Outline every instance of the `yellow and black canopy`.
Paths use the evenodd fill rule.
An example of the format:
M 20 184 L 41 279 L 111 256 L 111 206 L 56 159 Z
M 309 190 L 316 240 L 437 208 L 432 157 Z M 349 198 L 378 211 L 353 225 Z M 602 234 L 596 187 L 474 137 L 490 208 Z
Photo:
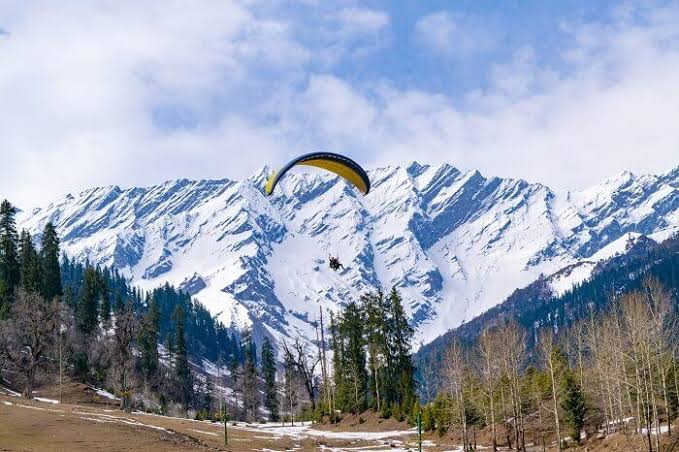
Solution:
M 347 157 L 338 154 L 327 152 L 314 152 L 294 159 L 288 163 L 279 171 L 275 173 L 268 179 L 265 190 L 266 195 L 271 195 L 281 178 L 292 168 L 299 165 L 311 166 L 327 170 L 345 179 L 364 194 L 368 194 L 370 190 L 370 181 L 366 172 L 355 162 Z

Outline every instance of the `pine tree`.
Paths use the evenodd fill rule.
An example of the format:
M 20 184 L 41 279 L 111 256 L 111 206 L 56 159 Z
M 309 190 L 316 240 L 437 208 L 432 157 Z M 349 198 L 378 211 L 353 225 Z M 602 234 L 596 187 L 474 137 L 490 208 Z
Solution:
M 371 395 L 371 407 L 381 413 L 382 417 L 386 418 L 390 416 L 391 412 L 391 407 L 389 403 L 384 403 L 386 394 L 385 387 L 385 381 L 387 378 L 385 366 L 388 362 L 389 352 L 385 335 L 384 297 L 381 291 L 376 294 L 367 294 L 362 297 L 363 304 L 363 308 L 366 314 L 366 337 L 369 356 L 368 361 L 369 369 L 370 373 L 369 384 Z
M 7 283 L 2 279 L 0 279 L 0 320 L 4 320 L 9 314 L 11 303 L 11 290 L 7 287 Z
M 10 204 L 6 199 L 0 205 L 0 314 L 0 318 L 4 318 L 14 300 L 15 292 L 20 282 L 20 267 L 18 259 L 18 239 L 15 220 L 16 208 Z
M 412 361 L 410 342 L 415 332 L 409 323 L 402 304 L 402 298 L 394 287 L 389 295 L 387 304 L 389 312 L 387 323 L 387 339 L 390 350 L 388 357 L 392 360 L 389 364 L 391 377 L 391 386 L 397 390 L 392 401 L 410 407 L 415 399 L 414 365 Z
M 98 325 L 98 310 L 99 290 L 100 286 L 97 272 L 93 267 L 89 267 L 84 270 L 83 283 L 80 292 L 76 315 L 77 324 L 80 331 L 88 335 L 94 333 Z
M 160 325 L 160 312 L 156 300 L 151 298 L 148 311 L 142 320 L 138 338 L 138 342 L 141 354 L 139 361 L 139 367 L 146 383 L 152 382 L 159 368 L 158 341 Z M 118 293 L 117 298 L 121 298 Z
M 427 404 L 422 410 L 421 419 L 422 425 L 422 429 L 427 432 L 431 432 L 435 430 L 436 426 L 436 420 L 435 420 L 431 404 Z
M 343 390 L 346 386 L 344 379 L 344 370 L 343 366 L 344 358 L 344 352 L 343 341 L 340 339 L 339 334 L 338 323 L 333 312 L 330 310 L 330 338 L 331 342 L 330 347 L 332 351 L 332 362 L 334 389 L 333 399 L 334 401 L 334 408 L 340 408 L 345 407 L 347 403 L 345 396 L 346 394 Z
M 278 395 L 276 381 L 276 365 L 273 348 L 269 339 L 265 338 L 261 348 L 262 374 L 264 381 L 264 385 L 265 407 L 269 410 L 271 419 L 273 421 L 277 421 L 279 418 L 279 408 Z
M 214 384 L 211 378 L 206 378 L 205 390 L 203 393 L 202 402 L 201 404 L 205 414 L 212 412 L 212 406 L 214 402 L 213 398 L 214 390 Z
M 25 229 L 21 234 L 19 242 L 19 259 L 21 279 L 21 288 L 28 293 L 41 291 L 41 272 L 40 259 L 33 243 L 32 237 Z
M 565 375 L 563 383 L 564 391 L 564 398 L 560 405 L 564 411 L 565 417 L 564 421 L 571 428 L 571 436 L 575 441 L 579 443 L 582 430 L 584 427 L 587 413 L 585 396 L 581 386 L 571 371 L 567 371 Z
M 62 289 L 61 272 L 59 262 L 59 241 L 56 230 L 50 221 L 44 227 L 40 257 L 42 268 L 42 295 L 45 299 L 50 300 L 55 297 L 60 297 L 63 293 Z
M 109 322 L 111 315 L 111 306 L 109 281 L 109 277 L 108 270 L 105 268 L 103 273 L 99 275 L 99 283 L 100 305 L 100 311 L 99 313 L 100 319 L 103 324 L 107 324 Z
M 114 302 L 114 311 L 116 315 L 120 315 L 124 310 L 125 306 L 125 301 L 124 303 L 123 297 L 119 291 L 115 291 Z
M 187 352 L 185 334 L 185 313 L 181 306 L 177 306 L 173 315 L 175 323 L 175 372 L 179 395 L 179 401 L 187 411 L 191 402 L 193 394 L 193 387 Z
M 244 332 L 245 346 L 244 344 L 245 356 L 245 362 L 243 368 L 242 388 L 243 398 L 243 404 L 246 418 L 250 417 L 253 421 L 257 420 L 260 403 L 258 387 L 258 378 L 256 360 L 256 347 L 249 331 Z
M 366 407 L 367 380 L 364 329 L 364 313 L 357 303 L 352 301 L 348 303 L 338 326 L 340 340 L 344 342 L 343 351 L 342 368 L 344 372 L 342 383 L 338 390 L 342 395 L 342 400 L 346 403 L 345 410 L 357 413 L 364 411 Z

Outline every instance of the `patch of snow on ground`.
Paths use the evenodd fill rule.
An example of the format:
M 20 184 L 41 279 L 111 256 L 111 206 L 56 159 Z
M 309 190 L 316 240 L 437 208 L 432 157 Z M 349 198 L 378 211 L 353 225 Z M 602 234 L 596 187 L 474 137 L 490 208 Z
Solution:
M 11 396 L 16 397 L 20 397 L 21 395 L 21 394 L 12 390 L 8 388 L 3 386 L 4 387 L 0 387 L 0 393 L 3 392 Z
M 99 396 L 107 398 L 107 399 L 119 401 L 121 399 L 120 398 L 103 389 L 92 387 L 92 388 L 96 393 Z
M 61 403 L 57 400 L 39 397 L 34 397 L 34 400 L 45 403 L 57 404 Z
M 667 425 L 662 425 L 664 426 L 660 426 L 660 432 L 661 434 L 665 434 L 669 431 Z M 646 435 L 648 431 L 647 428 L 642 428 L 641 431 L 642 435 Z M 656 435 L 657 433 L 657 429 L 655 428 L 651 428 L 651 433 L 652 435 Z

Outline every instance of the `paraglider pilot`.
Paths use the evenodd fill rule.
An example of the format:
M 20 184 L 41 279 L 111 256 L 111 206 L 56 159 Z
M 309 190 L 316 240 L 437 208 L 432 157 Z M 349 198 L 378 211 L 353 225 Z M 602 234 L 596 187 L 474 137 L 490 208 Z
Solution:
M 337 271 L 341 268 L 343 271 L 345 267 L 341 264 L 338 258 L 330 255 L 328 256 L 329 260 L 329 265 L 332 270 Z

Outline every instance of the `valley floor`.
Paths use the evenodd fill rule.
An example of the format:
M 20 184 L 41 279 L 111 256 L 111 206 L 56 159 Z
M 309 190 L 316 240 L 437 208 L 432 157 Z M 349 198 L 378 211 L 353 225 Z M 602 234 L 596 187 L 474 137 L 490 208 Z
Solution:
M 221 424 L 148 414 L 139 412 L 128 413 L 106 406 L 106 402 L 94 403 L 61 404 L 50 398 L 29 401 L 4 391 L 0 396 L 0 451 L 88 451 L 95 450 L 122 451 L 182 451 L 205 450 L 240 451 L 371 451 L 417 451 L 417 436 L 414 430 L 404 429 L 400 423 L 375 423 L 370 419 L 360 425 L 352 423 L 350 419 L 337 426 L 325 426 L 265 424 L 230 423 L 228 427 L 229 445 L 224 447 L 224 430 Z M 627 438 L 621 435 L 614 435 L 608 438 L 591 443 L 586 447 L 571 450 L 607 451 L 644 450 L 640 437 Z M 423 450 L 428 452 L 461 451 L 449 435 L 440 438 L 436 435 L 427 435 L 423 442 Z M 678 438 L 662 436 L 662 450 L 679 450 Z M 528 450 L 542 450 L 542 447 L 529 447 Z
M 229 424 L 229 447 L 224 446 L 223 425 L 140 413 L 128 413 L 96 406 L 60 404 L 50 402 L 30 401 L 10 396 L 0 396 L 0 451 L 87 451 L 104 449 L 111 451 L 165 451 L 212 450 L 245 451 L 324 450 L 334 451 L 355 450 L 406 450 L 409 446 L 414 447 L 415 434 L 410 431 L 376 432 L 345 432 L 317 430 L 309 426 L 283 427 L 279 425 Z

